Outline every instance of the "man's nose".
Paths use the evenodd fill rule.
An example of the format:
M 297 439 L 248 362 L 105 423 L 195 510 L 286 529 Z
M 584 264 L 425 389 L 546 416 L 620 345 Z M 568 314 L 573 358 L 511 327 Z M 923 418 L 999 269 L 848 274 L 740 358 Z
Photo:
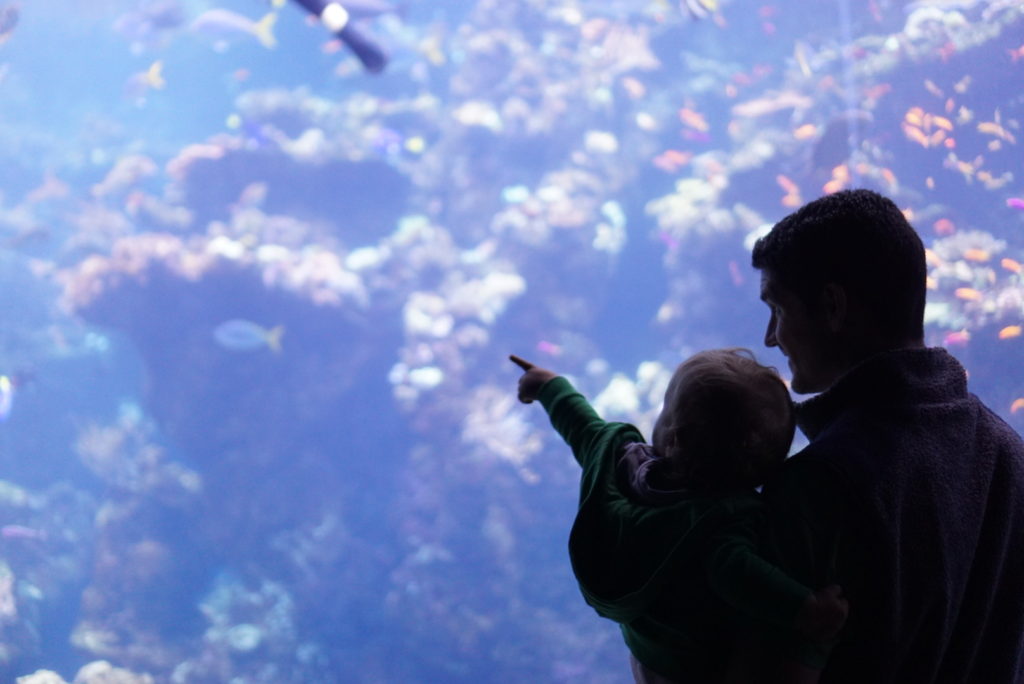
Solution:
M 766 329 L 764 339 L 765 346 L 770 348 L 778 346 L 775 331 L 774 319 L 768 322 L 769 323 Z

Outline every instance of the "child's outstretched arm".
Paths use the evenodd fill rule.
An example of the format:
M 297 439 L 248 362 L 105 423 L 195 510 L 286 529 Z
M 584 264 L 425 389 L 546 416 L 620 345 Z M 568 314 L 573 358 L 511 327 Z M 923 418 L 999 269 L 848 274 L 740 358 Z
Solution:
M 518 398 L 523 403 L 531 403 L 536 399 L 542 386 L 547 382 L 558 376 L 554 372 L 537 366 L 515 355 L 510 355 L 509 359 L 523 370 L 524 374 L 520 377 L 518 389 Z
M 537 366 L 515 355 L 510 355 L 509 359 L 524 371 L 518 386 L 518 399 L 524 403 L 530 403 L 536 400 L 543 405 L 555 429 L 571 448 L 577 461 L 586 468 L 589 456 L 595 454 L 595 444 L 602 439 L 608 423 L 601 419 L 582 395 L 576 391 L 568 380 L 554 372 Z M 642 441 L 642 437 L 637 433 L 633 441 Z

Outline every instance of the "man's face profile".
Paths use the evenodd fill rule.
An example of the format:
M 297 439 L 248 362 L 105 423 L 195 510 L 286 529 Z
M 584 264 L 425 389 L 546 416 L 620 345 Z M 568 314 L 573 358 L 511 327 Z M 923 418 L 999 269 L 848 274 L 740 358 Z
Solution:
M 792 377 L 791 387 L 794 392 L 800 394 L 820 392 L 828 388 L 837 377 L 833 356 L 835 340 L 823 315 L 817 315 L 806 306 L 797 295 L 780 283 L 769 270 L 763 270 L 761 285 L 761 298 L 770 309 L 770 316 L 765 335 L 764 342 L 767 347 L 778 347 L 787 358 Z

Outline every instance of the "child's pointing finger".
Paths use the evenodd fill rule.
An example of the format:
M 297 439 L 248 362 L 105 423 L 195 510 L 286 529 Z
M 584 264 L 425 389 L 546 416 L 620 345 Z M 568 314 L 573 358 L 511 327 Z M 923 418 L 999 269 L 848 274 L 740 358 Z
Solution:
M 518 366 L 524 371 L 528 371 L 534 368 L 535 365 L 515 355 L 510 355 L 509 359 Z

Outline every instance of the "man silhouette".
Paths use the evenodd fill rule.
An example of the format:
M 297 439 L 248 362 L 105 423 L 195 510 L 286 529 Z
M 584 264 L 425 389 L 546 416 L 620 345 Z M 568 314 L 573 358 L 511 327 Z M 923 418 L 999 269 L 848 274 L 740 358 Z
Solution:
M 752 262 L 762 275 L 761 297 L 771 310 L 764 344 L 779 348 L 788 360 L 794 393 L 821 393 L 798 405 L 798 424 L 811 443 L 792 457 L 763 489 L 772 522 L 771 545 L 781 566 L 806 585 L 842 584 L 850 605 L 849 620 L 830 652 L 802 653 L 803 661 L 826 665 L 820 682 L 899 683 L 1018 683 L 1024 681 L 1024 446 L 1016 433 L 967 390 L 966 370 L 944 350 L 923 345 L 926 268 L 922 242 L 893 201 L 867 190 L 851 190 L 817 199 L 782 220 L 753 247 Z M 770 638 L 761 678 L 771 680 L 771 664 L 798 643 L 783 636 Z

